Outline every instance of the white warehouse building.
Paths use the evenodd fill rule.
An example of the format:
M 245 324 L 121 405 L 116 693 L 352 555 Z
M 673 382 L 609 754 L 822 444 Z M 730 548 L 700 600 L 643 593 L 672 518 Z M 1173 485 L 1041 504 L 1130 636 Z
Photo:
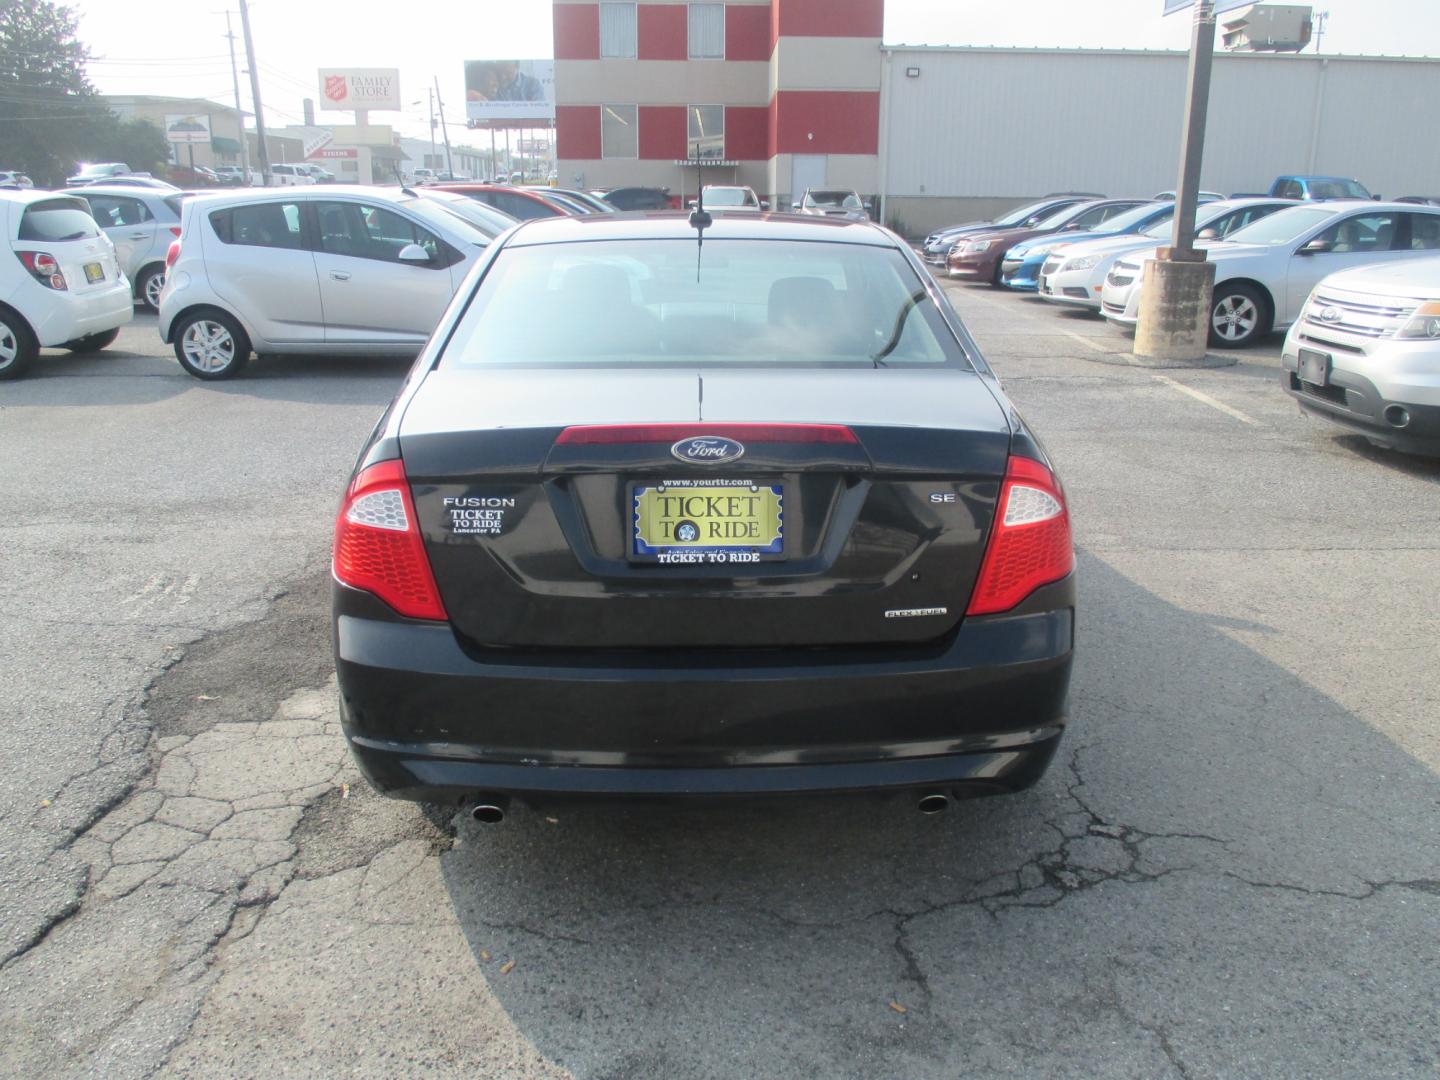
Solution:
M 1091 191 L 1113 196 L 1147 196 L 1176 186 L 1188 57 L 1184 52 L 888 46 L 881 49 L 880 183 L 886 221 L 912 237 L 947 223 L 988 216 L 1030 198 L 1056 191 Z M 1216 53 L 1201 187 L 1226 193 L 1265 191 L 1277 174 L 1308 173 L 1353 177 L 1384 196 L 1440 195 L 1440 142 L 1432 138 L 1429 118 L 1440 95 L 1440 61 L 1405 58 Z

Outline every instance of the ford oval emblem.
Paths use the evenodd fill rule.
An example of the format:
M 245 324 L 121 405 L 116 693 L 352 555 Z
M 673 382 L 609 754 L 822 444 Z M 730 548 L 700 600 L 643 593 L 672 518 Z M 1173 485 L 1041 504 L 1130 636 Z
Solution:
M 696 436 L 683 439 L 673 444 L 671 448 L 672 455 L 681 461 L 705 464 L 730 462 L 739 459 L 745 452 L 744 446 L 736 440 L 718 436 Z

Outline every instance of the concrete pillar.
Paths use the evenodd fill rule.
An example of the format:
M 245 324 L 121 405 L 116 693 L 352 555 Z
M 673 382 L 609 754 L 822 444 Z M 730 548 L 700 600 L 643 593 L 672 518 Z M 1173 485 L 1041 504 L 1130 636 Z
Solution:
M 1215 269 L 1202 251 L 1160 248 L 1155 259 L 1146 262 L 1143 270 L 1141 302 L 1133 352 L 1137 357 L 1177 362 L 1203 361 L 1208 343 Z

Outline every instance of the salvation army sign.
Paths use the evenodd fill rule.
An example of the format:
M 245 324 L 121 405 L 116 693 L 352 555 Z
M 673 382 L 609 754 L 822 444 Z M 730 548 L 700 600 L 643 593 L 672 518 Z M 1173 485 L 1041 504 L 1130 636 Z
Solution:
M 343 69 L 319 69 L 320 107 L 329 110 L 401 110 L 398 69 L 347 68 Z

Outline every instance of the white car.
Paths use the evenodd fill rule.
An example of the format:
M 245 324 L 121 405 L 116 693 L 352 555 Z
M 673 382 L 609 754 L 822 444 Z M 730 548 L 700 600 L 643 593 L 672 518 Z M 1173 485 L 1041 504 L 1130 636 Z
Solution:
M 436 200 L 394 189 L 350 186 L 282 190 L 255 189 L 192 196 L 183 202 L 181 235 L 167 253 L 167 280 L 160 299 L 158 331 L 187 372 L 201 379 L 228 379 L 244 367 L 252 351 L 267 354 L 414 355 L 422 347 L 466 273 L 489 245 L 492 236 Z
M 69 193 L 0 190 L 0 230 L 11 255 L 0 258 L 0 379 L 19 378 L 35 359 L 41 347 L 63 347 L 79 353 L 96 352 L 114 342 L 120 327 L 134 318 L 131 288 L 116 259 L 113 246 L 96 224 L 85 201 Z
M 1313 287 L 1331 273 L 1359 266 L 1423 257 L 1440 251 L 1440 208 L 1357 200 L 1302 204 L 1282 210 L 1231 234 L 1226 240 L 1199 242 L 1216 268 L 1209 337 L 1213 346 L 1235 348 L 1249 345 L 1272 330 L 1284 329 L 1294 322 Z M 1143 266 L 1154 251 L 1143 251 L 1117 260 L 1101 292 L 1102 314 L 1116 325 L 1133 326 L 1138 320 Z
M 1440 456 L 1440 256 L 1343 271 L 1324 278 L 1311 294 L 1285 340 L 1282 357 L 1282 387 L 1296 399 L 1303 410 L 1359 432 L 1376 444 L 1411 453 Z
M 1081 241 L 1055 248 L 1046 259 L 1039 273 L 1037 295 L 1048 302 L 1100 311 L 1101 293 L 1114 262 L 1125 255 L 1150 249 L 1171 237 L 1174 225 L 1172 212 L 1166 219 L 1139 233 Z M 1197 235 L 1204 239 L 1220 239 L 1278 210 L 1297 205 L 1294 200 L 1256 198 L 1206 203 L 1198 208 L 1196 214 Z
M 270 168 L 271 177 L 269 186 L 273 187 L 314 185 L 317 181 L 310 173 L 307 166 L 298 164 L 282 164 L 273 164 Z
M 721 185 L 705 185 L 702 190 L 702 199 L 705 209 L 727 211 L 752 211 L 757 212 L 770 209 L 768 201 L 760 199 L 754 190 L 747 186 Z
M 76 194 L 87 202 L 96 221 L 112 242 L 122 269 L 133 284 L 136 299 L 150 311 L 157 311 L 165 276 L 165 259 L 169 246 L 180 234 L 181 194 L 156 190 L 96 184 L 77 189 Z
M 0 170 L 0 188 L 33 188 L 33 181 L 29 176 L 21 172 L 12 170 Z

